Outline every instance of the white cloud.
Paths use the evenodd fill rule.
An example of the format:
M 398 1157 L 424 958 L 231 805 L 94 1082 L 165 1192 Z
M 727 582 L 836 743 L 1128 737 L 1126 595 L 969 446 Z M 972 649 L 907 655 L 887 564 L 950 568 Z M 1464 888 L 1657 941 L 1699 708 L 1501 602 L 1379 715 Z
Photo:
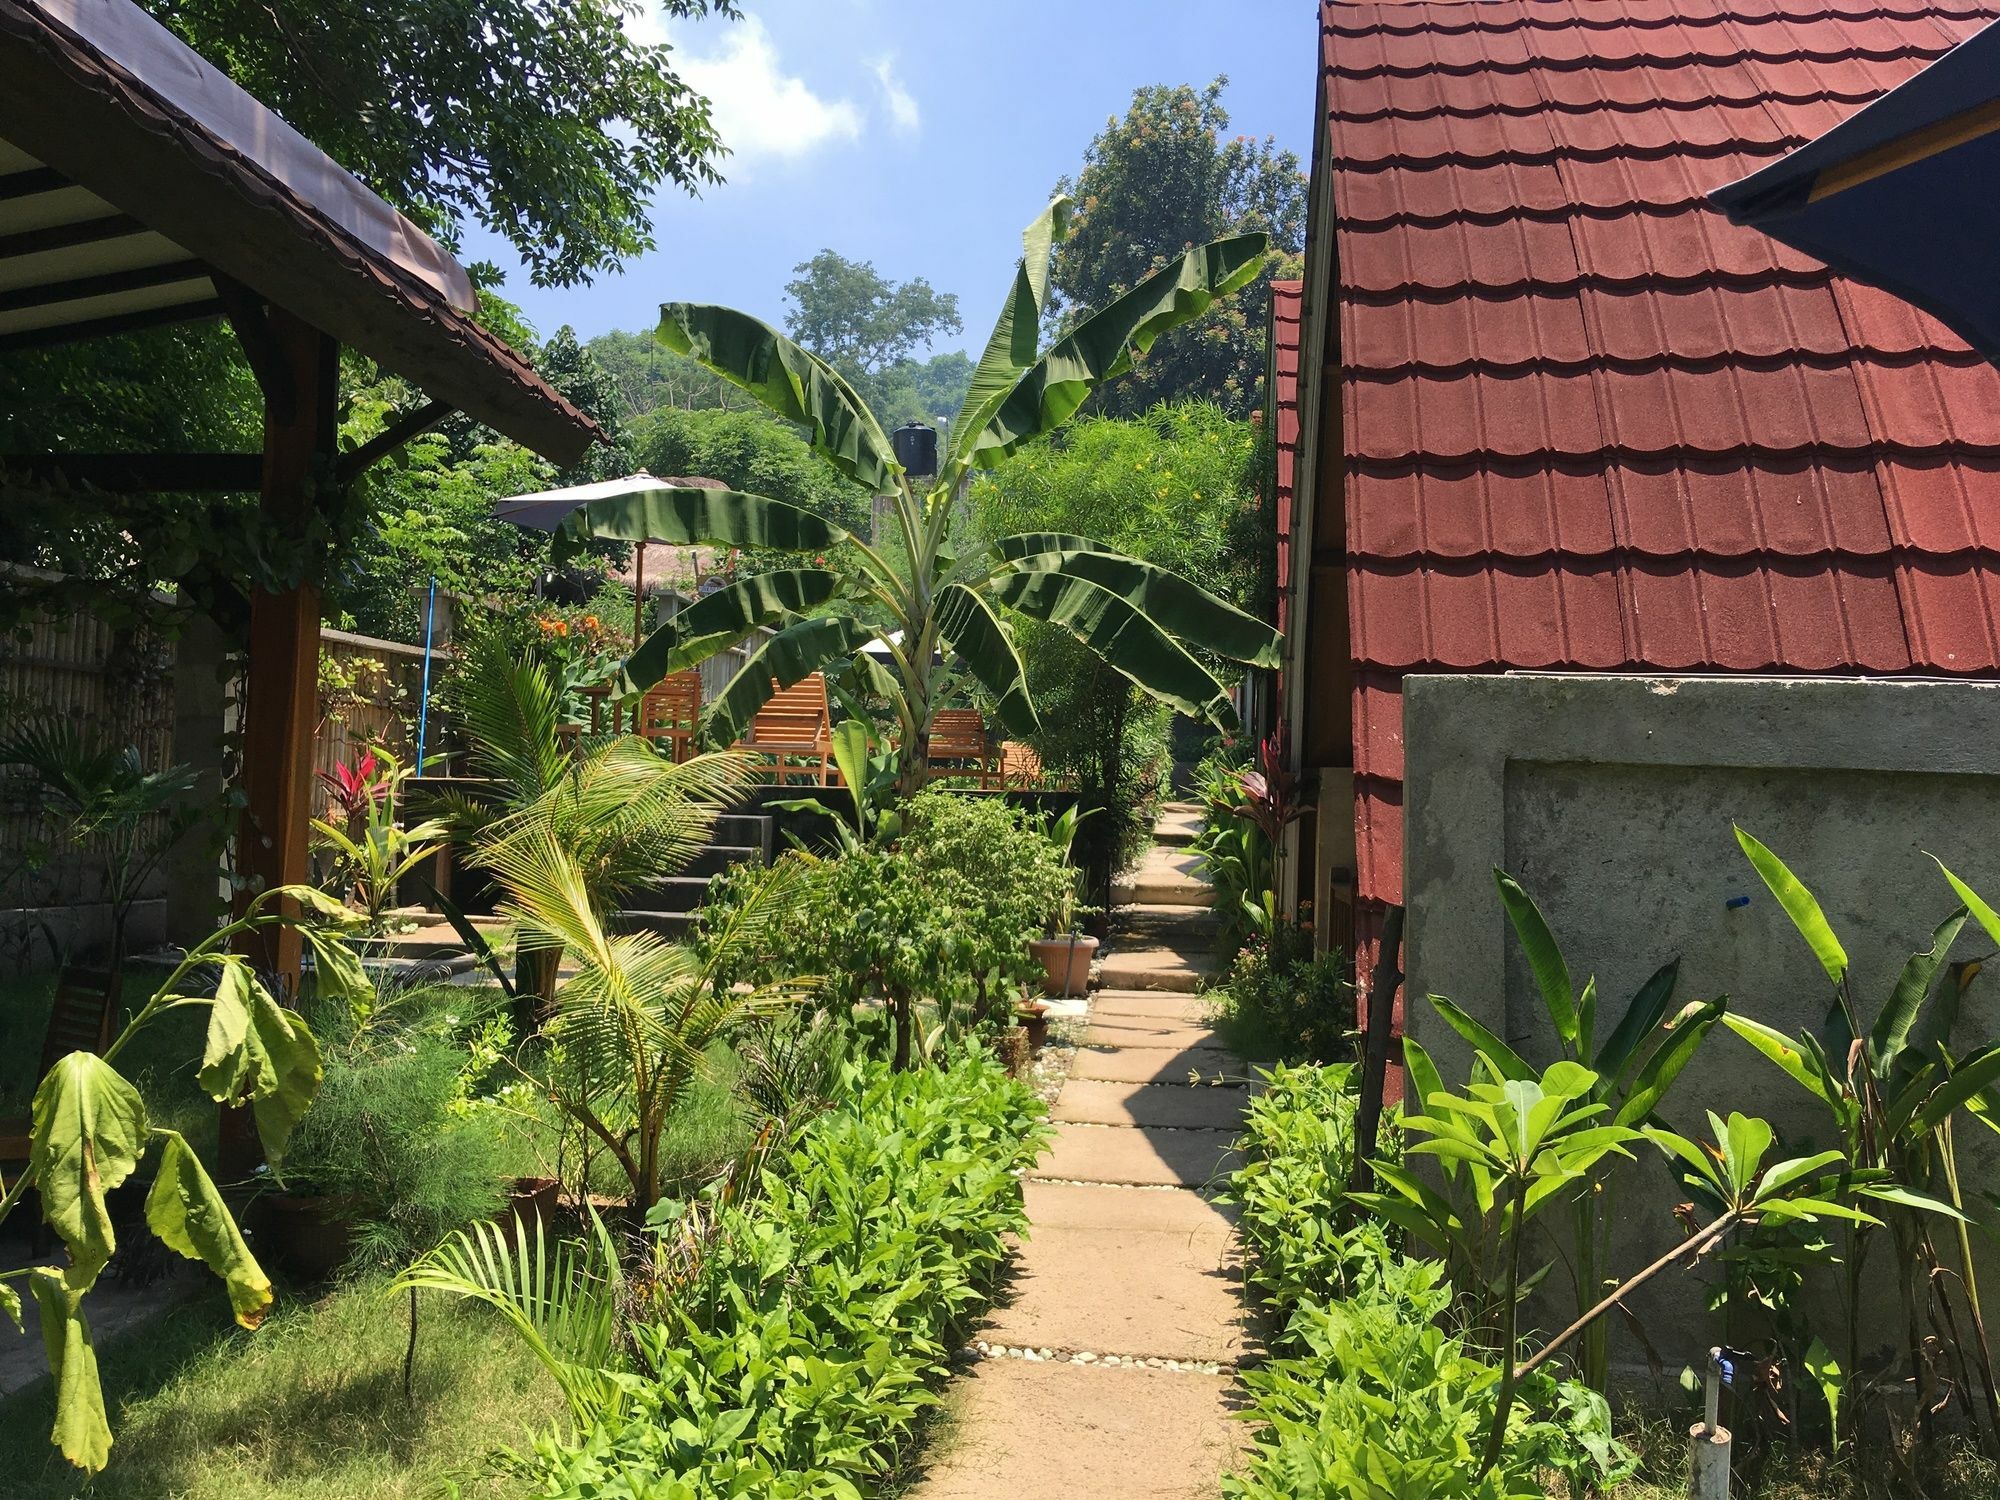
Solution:
M 892 55 L 883 57 L 873 63 L 872 69 L 883 93 L 883 101 L 889 117 L 899 131 L 914 134 L 920 127 L 920 112 L 917 102 L 900 81 L 895 72 L 895 61 Z
M 713 35 L 715 50 L 699 54 L 687 43 L 688 32 L 676 29 L 673 66 L 690 85 L 711 101 L 713 118 L 723 141 L 733 153 L 723 169 L 737 176 L 744 166 L 763 158 L 801 158 L 829 142 L 858 140 L 862 132 L 862 113 L 851 100 L 817 95 L 801 77 L 785 73 L 768 30 L 760 19 L 751 15 L 716 32 L 704 27 L 704 41 Z M 660 24 L 650 6 L 627 27 L 635 37 L 643 39 Z

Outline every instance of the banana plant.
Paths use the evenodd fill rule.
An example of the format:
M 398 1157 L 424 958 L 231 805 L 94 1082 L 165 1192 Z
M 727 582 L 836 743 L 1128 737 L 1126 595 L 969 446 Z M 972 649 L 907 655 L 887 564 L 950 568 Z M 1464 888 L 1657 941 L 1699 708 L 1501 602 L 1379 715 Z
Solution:
M 1661 965 L 1632 996 L 1608 1032 L 1600 1035 L 1598 994 L 1594 974 L 1578 989 L 1559 944 L 1538 905 L 1516 879 L 1496 867 L 1493 877 L 1513 931 L 1528 962 L 1563 1057 L 1590 1069 L 1595 1078 L 1591 1101 L 1605 1105 L 1612 1123 L 1634 1129 L 1655 1120 L 1659 1104 L 1727 1008 L 1726 996 L 1672 1009 L 1679 968 L 1678 956 Z M 1612 1226 L 1617 1220 L 1615 1178 L 1608 1174 L 1591 1190 L 1574 1195 L 1575 1278 L 1579 1311 L 1597 1301 L 1605 1288 Z M 1500 1079 L 1528 1079 L 1537 1075 L 1515 1050 L 1461 1007 L 1444 997 L 1430 997 L 1438 1012 Z M 1585 1334 L 1581 1376 L 1596 1391 L 1607 1389 L 1609 1323 L 1595 1322 Z
M 0 1192 L 0 1223 L 7 1219 L 31 1187 L 38 1190 L 44 1219 L 68 1251 L 68 1265 L 0 1271 L 0 1313 L 22 1328 L 21 1285 L 35 1298 L 56 1395 L 52 1440 L 69 1462 L 89 1472 L 106 1467 L 112 1440 L 83 1299 L 118 1248 L 107 1196 L 134 1173 L 156 1143 L 159 1150 L 144 1217 L 155 1236 L 184 1258 L 200 1261 L 225 1282 L 236 1321 L 249 1330 L 260 1325 L 272 1301 L 272 1289 L 198 1156 L 179 1133 L 152 1123 L 140 1092 L 113 1065 L 132 1039 L 167 1011 L 206 1007 L 208 1028 L 196 1082 L 219 1104 L 249 1106 L 266 1160 L 278 1173 L 291 1131 L 310 1105 L 322 1079 L 317 1043 L 301 1019 L 277 1002 L 247 959 L 230 948 L 246 932 L 281 925 L 298 925 L 315 956 L 320 993 L 361 1007 L 373 1001 L 368 976 L 338 934 L 359 920 L 339 902 L 312 887 L 288 885 L 258 894 L 243 914 L 191 949 L 101 1055 L 79 1050 L 60 1058 L 39 1084 L 32 1100 L 28 1163 Z M 190 980 L 214 974 L 213 994 L 184 994 Z M 294 900 L 306 915 L 292 918 L 280 905 Z
M 954 501 L 963 479 L 1065 423 L 1098 387 L 1128 371 L 1157 338 L 1253 280 L 1264 266 L 1266 236 L 1249 233 L 1187 250 L 1105 307 L 1080 319 L 1045 351 L 1039 342 L 1053 248 L 1066 234 L 1071 202 L 1059 196 L 1027 228 L 1014 280 L 950 431 L 938 473 L 922 487 L 899 463 L 881 422 L 832 366 L 746 313 L 707 304 L 665 303 L 656 336 L 667 348 L 701 363 L 803 430 L 814 448 L 846 477 L 892 500 L 894 535 L 878 545 L 803 509 L 741 491 L 651 485 L 583 504 L 558 533 L 559 556 L 594 538 L 766 548 L 835 559 L 846 566 L 799 566 L 747 578 L 703 598 L 638 646 L 622 667 L 619 688 L 633 693 L 738 643 L 759 626 L 773 630 L 705 714 L 704 733 L 712 744 L 737 740 L 773 691 L 876 646 L 891 662 L 879 679 L 897 721 L 902 793 L 922 786 L 924 737 L 949 675 L 963 669 L 989 694 L 1010 733 L 1032 735 L 1040 725 L 1008 621 L 1016 615 L 1065 628 L 1136 685 L 1193 717 L 1231 728 L 1236 720 L 1228 693 L 1201 655 L 1258 666 L 1276 666 L 1279 640 L 1272 628 L 1175 574 L 1083 537 L 1050 532 L 1008 536 L 959 557 L 951 541 Z
M 1976 1114 L 2000 1076 L 2000 1045 L 1990 1045 L 1956 1061 L 1945 1048 L 1960 997 L 1974 970 L 1949 966 L 1949 953 L 1970 917 L 2000 943 L 2000 916 L 1954 873 L 1939 865 L 1961 904 L 1934 929 L 1929 947 L 1908 957 L 1880 1010 L 1864 1028 L 1854 995 L 1847 952 L 1816 897 L 1773 851 L 1739 827 L 1738 844 L 1818 961 L 1833 991 L 1821 1030 L 1792 1037 L 1743 1015 L 1725 1017 L 1728 1027 L 1825 1106 L 1839 1132 L 1848 1193 L 1884 1206 L 1895 1245 L 1913 1373 L 1928 1398 L 1947 1384 L 1937 1368 L 1940 1358 L 1954 1362 L 1958 1389 L 1974 1391 L 1968 1361 L 1977 1367 L 1989 1439 L 2000 1441 L 2000 1406 L 1951 1132 L 1952 1118 L 1961 1108 Z M 1848 1333 L 1845 1370 L 1850 1382 L 1858 1370 L 1865 1263 L 1877 1221 L 1851 1224 L 1845 1264 Z M 1958 1243 L 1956 1277 L 1940 1257 L 1931 1227 L 1948 1222 Z M 1966 1325 L 1949 1291 L 1958 1281 Z M 1925 1336 L 1923 1322 L 1928 1320 L 1937 1337 Z

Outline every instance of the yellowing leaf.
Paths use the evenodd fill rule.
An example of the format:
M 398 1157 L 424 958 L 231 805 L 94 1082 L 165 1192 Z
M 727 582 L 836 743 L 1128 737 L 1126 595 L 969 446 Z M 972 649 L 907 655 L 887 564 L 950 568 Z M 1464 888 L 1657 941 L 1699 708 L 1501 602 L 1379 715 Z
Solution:
M 67 1283 L 60 1272 L 37 1266 L 29 1283 L 38 1305 L 45 1351 L 55 1385 L 56 1409 L 52 1440 L 70 1462 L 91 1473 L 104 1469 L 112 1442 L 102 1395 L 95 1352 L 88 1325 L 80 1309 L 82 1290 Z
M 146 1202 L 147 1223 L 163 1242 L 187 1259 L 199 1260 L 226 1282 L 236 1320 L 247 1329 L 259 1327 L 272 1301 L 271 1284 L 252 1255 L 215 1186 L 192 1149 L 178 1132 L 161 1130 L 165 1142 L 154 1183 Z
M 116 1241 L 104 1197 L 129 1177 L 143 1153 L 147 1130 L 144 1103 L 136 1089 L 102 1059 L 88 1052 L 75 1052 L 61 1058 L 39 1086 L 33 1099 L 30 1165 L 42 1198 L 44 1218 L 63 1240 L 73 1261 L 68 1280 L 79 1292 L 88 1288 L 114 1251 Z
M 226 962 L 212 1006 L 199 1083 L 218 1103 L 251 1105 L 266 1160 L 278 1172 L 288 1136 L 317 1093 L 322 1073 L 317 1045 L 302 1019 L 279 1006 L 243 962 Z

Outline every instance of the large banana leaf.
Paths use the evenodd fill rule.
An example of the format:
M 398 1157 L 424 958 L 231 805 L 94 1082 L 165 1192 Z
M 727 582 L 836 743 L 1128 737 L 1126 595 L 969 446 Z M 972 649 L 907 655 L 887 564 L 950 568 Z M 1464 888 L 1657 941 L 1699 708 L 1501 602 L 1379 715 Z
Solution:
M 997 699 L 997 711 L 1009 731 L 1023 735 L 1038 732 L 1041 723 L 1028 691 L 1025 667 L 1006 628 L 979 594 L 955 582 L 940 589 L 935 605 L 941 637 L 960 655 L 973 675 Z
M 987 586 L 992 597 L 1030 617 L 1061 626 L 1091 648 L 1103 661 L 1143 689 L 1193 717 L 1205 718 L 1227 732 L 1238 725 L 1234 707 L 1224 689 L 1208 670 L 1154 622 L 1118 596 L 1089 581 L 1057 573 L 1031 572 L 1002 575 Z
M 1047 571 L 1083 579 L 1119 595 L 1174 637 L 1232 660 L 1274 669 L 1280 662 L 1280 637 L 1272 627 L 1227 603 L 1167 569 L 1094 545 L 1085 549 L 1010 553 L 1010 544 L 1031 539 L 1010 537 L 997 544 L 1003 555 L 1010 555 L 1017 571 Z
M 803 620 L 776 633 L 757 650 L 710 707 L 704 718 L 704 737 L 711 743 L 729 744 L 739 740 L 755 716 L 773 694 L 773 678 L 780 687 L 791 686 L 831 662 L 852 655 L 876 636 L 873 628 L 853 618 L 833 616 Z
M 1011 290 L 977 366 L 953 426 L 946 470 L 939 482 L 949 488 L 973 443 L 1024 372 L 1035 363 L 1038 352 L 1041 314 L 1046 297 L 1051 251 L 1067 234 L 1072 200 L 1058 195 L 1023 233 L 1023 255 Z
M 762 322 L 734 309 L 705 304 L 663 303 L 657 337 L 667 347 L 692 358 L 751 394 L 778 415 L 809 429 L 812 445 L 849 477 L 878 495 L 895 490 L 900 471 L 891 445 L 871 411 L 845 379 L 823 361 Z
M 793 569 L 752 576 L 707 595 L 665 624 L 627 658 L 619 684 L 620 693 L 643 692 L 671 673 L 687 669 L 738 642 L 754 628 L 817 607 L 832 597 L 840 582 L 839 575 L 826 569 Z
M 1087 318 L 1022 375 L 972 440 L 965 456 L 970 464 L 989 463 L 1010 454 L 1024 442 L 1061 424 L 1081 406 L 1097 385 L 1129 370 L 1134 355 L 1144 353 L 1162 332 L 1199 316 L 1215 301 L 1252 281 L 1264 267 L 1267 236 L 1257 233 L 1221 239 L 1190 250 L 1143 280 L 1136 288 Z
M 732 490 L 695 487 L 646 490 L 586 503 L 578 508 L 559 535 L 571 545 L 586 538 L 767 548 L 799 552 L 823 552 L 844 539 L 846 533 L 811 511 L 766 497 Z

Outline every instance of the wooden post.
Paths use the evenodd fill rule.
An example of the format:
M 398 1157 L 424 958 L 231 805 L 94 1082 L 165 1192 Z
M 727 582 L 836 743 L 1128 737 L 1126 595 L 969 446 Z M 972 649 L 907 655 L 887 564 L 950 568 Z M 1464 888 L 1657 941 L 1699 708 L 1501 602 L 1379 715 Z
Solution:
M 253 591 L 243 724 L 242 781 L 246 801 L 238 834 L 237 874 L 248 883 L 237 898 L 239 912 L 255 892 L 304 881 L 308 871 L 312 751 L 318 716 L 317 687 L 321 599 L 317 582 L 305 582 L 283 591 Z M 281 309 L 246 308 L 233 314 L 246 346 L 257 342 L 271 358 L 254 362 L 266 401 L 261 504 L 265 520 L 303 536 L 316 509 L 317 485 L 332 482 L 336 443 L 337 343 Z M 238 946 L 275 982 L 282 1000 L 297 997 L 302 943 L 295 930 L 265 929 L 245 936 Z M 220 1140 L 222 1169 L 229 1178 L 248 1173 L 259 1157 L 246 1110 L 224 1110 Z
M 1350 1191 L 1361 1191 L 1373 1187 L 1371 1161 L 1376 1147 L 1384 1105 L 1395 1000 L 1402 978 L 1400 959 L 1405 912 L 1401 905 L 1389 907 L 1383 922 L 1367 1005 L 1363 1067 L 1357 1116 L 1355 1151 L 1350 1173 Z

